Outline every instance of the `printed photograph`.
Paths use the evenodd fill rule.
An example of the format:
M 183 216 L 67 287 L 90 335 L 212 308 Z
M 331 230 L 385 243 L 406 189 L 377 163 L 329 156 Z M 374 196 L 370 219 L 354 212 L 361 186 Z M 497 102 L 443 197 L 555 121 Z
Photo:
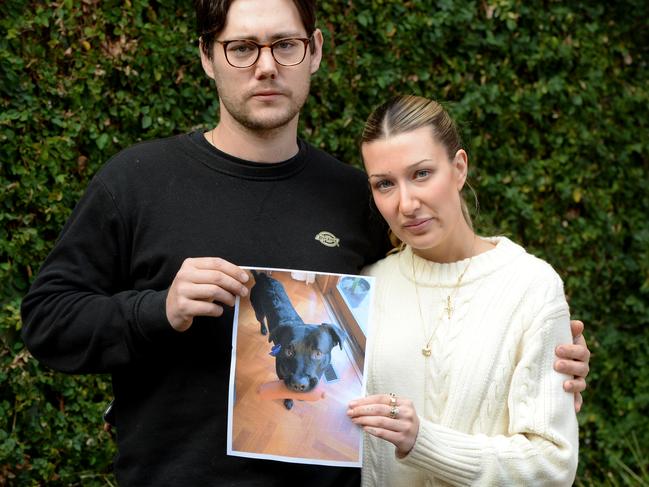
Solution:
M 365 387 L 364 365 L 374 281 L 371 277 L 273 269 L 249 269 L 248 296 L 237 301 L 234 314 L 232 367 L 231 371 L 228 426 L 228 454 L 232 455 L 302 463 L 356 467 L 361 466 L 362 450 L 362 432 L 346 415 L 348 401 L 364 395 Z

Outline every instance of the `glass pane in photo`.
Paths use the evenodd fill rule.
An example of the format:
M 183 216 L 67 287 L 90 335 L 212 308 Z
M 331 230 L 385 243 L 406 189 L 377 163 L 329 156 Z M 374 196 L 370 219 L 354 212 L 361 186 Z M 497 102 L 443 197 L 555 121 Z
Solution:
M 366 278 L 355 276 L 346 276 L 341 279 L 337 286 L 341 294 L 347 303 L 356 320 L 364 333 L 368 333 L 366 329 L 369 311 L 369 301 L 368 296 L 371 286 Z

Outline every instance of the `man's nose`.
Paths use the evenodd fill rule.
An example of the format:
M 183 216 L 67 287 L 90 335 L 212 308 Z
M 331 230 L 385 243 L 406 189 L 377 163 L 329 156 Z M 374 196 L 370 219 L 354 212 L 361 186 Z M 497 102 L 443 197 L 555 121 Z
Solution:
M 260 48 L 259 57 L 256 63 L 255 68 L 255 73 L 258 78 L 275 77 L 277 73 L 277 64 L 272 54 L 270 47 L 265 46 Z

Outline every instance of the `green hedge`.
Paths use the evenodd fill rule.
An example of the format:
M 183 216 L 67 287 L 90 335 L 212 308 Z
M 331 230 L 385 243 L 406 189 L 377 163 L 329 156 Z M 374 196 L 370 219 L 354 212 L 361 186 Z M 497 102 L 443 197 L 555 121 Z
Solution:
M 481 233 L 506 233 L 552 263 L 564 278 L 573 314 L 587 322 L 587 338 L 594 355 L 582 414 L 579 485 L 638 485 L 648 481 L 649 395 L 649 150 L 648 3 L 644 0 L 617 2 L 398 0 L 322 0 L 318 24 L 325 33 L 325 62 L 313 82 L 311 97 L 303 113 L 300 130 L 304 137 L 350 163 L 358 164 L 357 141 L 364 120 L 372 108 L 393 93 L 415 93 L 444 100 L 461 125 L 470 150 L 472 179 L 482 205 L 476 225 Z M 26 351 L 20 340 L 19 302 L 92 174 L 115 152 L 135 142 L 214 125 L 217 108 L 214 90 L 200 69 L 190 1 L 91 0 L 50 2 L 6 0 L 0 3 L 0 339 L 0 485 L 105 485 L 114 483 L 109 462 L 116 449 L 110 435 L 102 431 L 101 412 L 111 395 L 109 377 L 64 375 L 43 368 Z

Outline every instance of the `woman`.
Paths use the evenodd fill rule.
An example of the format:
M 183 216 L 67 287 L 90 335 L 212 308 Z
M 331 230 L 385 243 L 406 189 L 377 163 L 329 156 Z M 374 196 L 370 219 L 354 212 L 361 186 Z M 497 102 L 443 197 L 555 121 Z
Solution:
M 400 245 L 398 251 L 370 267 L 367 273 L 377 277 L 374 341 L 369 351 L 368 397 L 351 401 L 348 415 L 367 432 L 362 485 L 391 486 L 446 485 L 572 485 L 577 465 L 578 430 L 572 395 L 561 388 L 567 377 L 552 370 L 556 345 L 571 342 L 569 315 L 561 279 L 547 263 L 525 252 L 523 248 L 504 237 L 477 237 L 460 193 L 466 182 L 468 161 L 453 121 L 438 103 L 419 97 L 401 96 L 381 106 L 369 117 L 362 138 L 362 154 L 375 203 Z

